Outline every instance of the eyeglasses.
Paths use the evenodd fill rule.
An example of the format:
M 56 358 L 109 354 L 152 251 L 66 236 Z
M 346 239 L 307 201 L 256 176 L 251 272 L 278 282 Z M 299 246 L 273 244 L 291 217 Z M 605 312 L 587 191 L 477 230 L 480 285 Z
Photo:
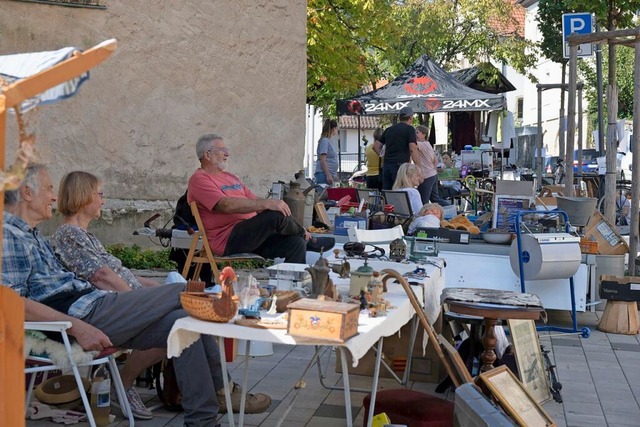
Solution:
M 206 151 L 209 152 L 220 152 L 226 155 L 230 154 L 229 153 L 228 149 L 226 147 L 222 147 L 220 148 L 213 148 L 209 150 Z

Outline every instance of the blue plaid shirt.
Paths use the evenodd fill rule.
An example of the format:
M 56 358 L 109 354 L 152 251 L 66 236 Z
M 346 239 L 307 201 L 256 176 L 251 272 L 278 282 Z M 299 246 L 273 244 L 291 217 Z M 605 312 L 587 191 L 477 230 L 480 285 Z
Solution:
M 28 224 L 18 217 L 5 210 L 3 224 L 2 283 L 10 287 L 24 297 L 40 302 L 61 292 L 84 291 L 88 289 L 94 290 L 82 296 L 70 306 L 67 314 L 73 317 L 82 318 L 88 315 L 96 301 L 110 292 L 96 289 L 89 282 L 76 278 L 72 272 L 67 271 L 56 257 L 50 245 L 41 235 L 37 228 L 30 228 Z

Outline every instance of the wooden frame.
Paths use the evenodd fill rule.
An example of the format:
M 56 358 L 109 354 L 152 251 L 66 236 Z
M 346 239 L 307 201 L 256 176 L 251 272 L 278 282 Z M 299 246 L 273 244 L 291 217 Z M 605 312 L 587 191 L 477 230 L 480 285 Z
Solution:
M 445 355 L 448 359 L 454 370 L 456 375 L 452 380 L 453 383 L 456 388 L 465 383 L 472 383 L 473 379 L 459 353 L 450 343 L 445 337 L 438 333 L 437 339 Z
M 557 426 L 554 420 L 549 416 L 512 372 L 504 365 L 502 365 L 489 371 L 483 372 L 479 376 L 484 385 L 486 386 L 494 398 L 517 424 L 521 426 L 532 427 Z
M 246 253 L 230 255 L 231 256 L 214 256 L 209 244 L 201 218 L 195 201 L 190 203 L 190 208 L 196 222 L 197 228 L 194 232 L 183 270 L 181 275 L 187 280 L 200 280 L 200 276 L 202 265 L 208 263 L 211 267 L 213 276 L 213 280 L 218 280 L 220 276 L 220 270 L 217 264 L 230 265 L 234 261 L 244 261 L 251 260 L 265 262 L 264 258 L 256 254 Z M 195 267 L 191 278 L 188 277 L 190 268 L 193 264 Z M 201 244 L 201 249 L 198 248 L 200 242 Z
M 508 319 L 508 324 L 519 374 L 519 378 L 529 392 L 536 400 L 540 404 L 544 403 L 552 398 L 536 329 L 534 320 L 524 320 Z

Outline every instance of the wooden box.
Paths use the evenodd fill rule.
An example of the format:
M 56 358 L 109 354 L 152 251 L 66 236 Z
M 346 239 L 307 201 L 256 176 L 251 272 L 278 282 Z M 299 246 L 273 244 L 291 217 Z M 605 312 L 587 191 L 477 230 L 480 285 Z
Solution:
M 305 298 L 294 302 L 288 305 L 289 316 L 287 332 L 292 336 L 317 340 L 325 340 L 330 342 L 341 343 L 358 334 L 359 305 L 339 302 L 318 300 Z

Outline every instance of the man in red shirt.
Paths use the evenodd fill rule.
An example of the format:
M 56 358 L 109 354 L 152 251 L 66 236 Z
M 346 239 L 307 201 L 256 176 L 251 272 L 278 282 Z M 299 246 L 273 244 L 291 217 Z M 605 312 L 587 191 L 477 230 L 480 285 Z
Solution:
M 229 152 L 221 136 L 214 134 L 207 134 L 199 138 L 196 145 L 196 152 L 202 166 L 190 177 L 188 185 L 188 203 L 196 201 L 201 218 L 212 250 L 215 255 L 227 255 L 251 252 L 270 259 L 280 257 L 291 263 L 306 263 L 307 242 L 311 236 L 302 225 L 295 221 L 287 204 L 283 200 L 258 198 L 233 174 L 225 170 Z

